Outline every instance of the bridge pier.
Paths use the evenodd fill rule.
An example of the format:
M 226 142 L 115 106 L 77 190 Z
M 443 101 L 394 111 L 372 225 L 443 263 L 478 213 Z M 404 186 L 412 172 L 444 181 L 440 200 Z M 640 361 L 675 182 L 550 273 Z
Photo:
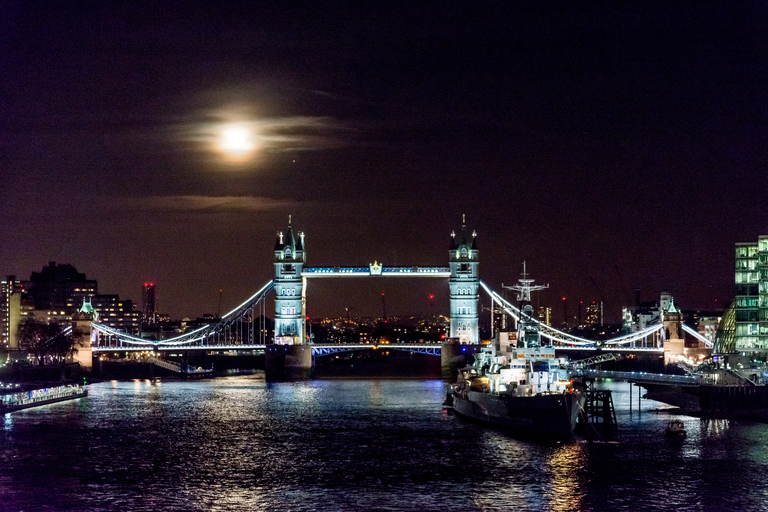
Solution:
M 265 378 L 269 382 L 312 379 L 314 366 L 314 361 L 312 355 L 312 350 L 310 345 L 288 345 L 268 344 L 265 349 Z
M 458 370 L 463 367 L 474 362 L 473 354 L 480 352 L 482 345 L 476 344 L 461 344 L 448 342 L 443 344 L 441 348 L 441 367 L 443 379 L 452 380 L 456 379 Z

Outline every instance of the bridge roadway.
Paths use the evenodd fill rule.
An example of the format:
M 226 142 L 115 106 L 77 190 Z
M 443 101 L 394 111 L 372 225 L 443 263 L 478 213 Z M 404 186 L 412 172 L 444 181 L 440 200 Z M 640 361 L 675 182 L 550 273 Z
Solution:
M 266 349 L 266 344 L 234 345 L 165 345 L 157 343 L 148 343 L 147 345 L 109 346 L 98 346 L 92 347 L 93 353 L 138 352 L 149 351 L 172 352 L 203 351 L 262 351 Z M 402 350 L 439 356 L 443 343 L 404 343 L 382 344 L 337 344 L 311 344 L 313 356 L 320 356 L 340 352 L 370 349 L 385 349 Z M 592 347 L 576 346 L 572 347 L 556 346 L 556 352 L 596 352 L 600 353 L 643 354 L 656 353 L 663 354 L 664 349 L 659 347 Z
M 307 267 L 303 269 L 301 274 L 302 278 L 356 277 L 384 276 L 395 277 L 451 277 L 450 267 L 423 267 L 419 266 L 405 267 L 389 267 L 373 264 L 366 267 Z
M 142 346 L 136 345 L 117 347 L 92 347 L 93 353 L 140 352 L 148 351 L 171 352 L 208 351 L 226 352 L 231 351 L 265 351 L 266 344 L 238 345 L 196 345 L 192 346 L 151 344 Z M 313 356 L 320 356 L 340 352 L 369 349 L 383 349 L 388 348 L 422 353 L 440 356 L 442 344 L 409 344 L 405 343 L 391 344 L 358 344 L 311 344 Z

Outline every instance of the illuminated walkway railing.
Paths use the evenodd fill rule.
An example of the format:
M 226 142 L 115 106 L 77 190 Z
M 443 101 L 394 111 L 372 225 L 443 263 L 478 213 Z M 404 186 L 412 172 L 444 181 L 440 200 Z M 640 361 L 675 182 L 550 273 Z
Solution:
M 395 350 L 412 352 L 436 356 L 441 356 L 442 343 L 428 343 L 423 344 L 405 343 L 377 344 L 372 344 L 356 343 L 354 344 L 338 344 L 316 345 L 312 345 L 312 356 L 319 356 L 329 355 L 338 353 L 354 351 L 370 349 L 379 350 Z
M 387 276 L 394 277 L 448 277 L 451 275 L 449 267 L 422 267 L 418 266 L 406 267 L 368 266 L 366 267 L 361 266 L 359 267 L 307 267 L 302 270 L 302 277 L 307 278 L 355 277 Z

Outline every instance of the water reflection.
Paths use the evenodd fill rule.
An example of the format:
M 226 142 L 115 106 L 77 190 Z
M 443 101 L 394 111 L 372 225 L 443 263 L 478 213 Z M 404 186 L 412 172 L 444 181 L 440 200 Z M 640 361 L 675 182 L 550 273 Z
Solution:
M 663 433 L 666 420 L 678 417 L 671 413 L 644 412 L 640 417 L 618 410 L 621 429 L 616 443 L 538 443 L 444 413 L 444 385 L 438 381 L 320 381 L 268 384 L 259 378 L 236 377 L 206 381 L 176 382 L 106 382 L 89 386 L 88 407 L 62 403 L 5 415 L 0 460 L 0 503 L 14 503 L 16 510 L 96 510 L 111 507 L 116 510 L 458 510 L 579 510 L 758 509 L 768 495 L 762 484 L 768 477 L 768 427 L 764 425 L 683 417 L 690 435 L 680 444 L 669 444 Z
M 730 419 L 712 419 L 702 418 L 700 421 L 700 428 L 702 437 L 714 438 L 721 437 L 727 434 L 730 426 Z
M 545 508 L 554 512 L 581 510 L 585 508 L 582 503 L 586 491 L 581 486 L 578 474 L 587 472 L 587 459 L 584 451 L 589 448 L 583 444 L 575 443 L 567 443 L 550 451 L 547 458 L 547 470 L 550 482 L 547 494 L 547 502 Z
M 381 388 L 381 381 L 374 381 L 369 389 L 369 398 L 371 406 L 375 407 L 379 407 L 382 405 Z

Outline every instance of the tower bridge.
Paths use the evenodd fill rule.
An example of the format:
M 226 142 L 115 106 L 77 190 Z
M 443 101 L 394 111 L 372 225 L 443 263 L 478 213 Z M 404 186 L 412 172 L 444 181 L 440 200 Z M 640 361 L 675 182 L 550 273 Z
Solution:
M 372 345 L 312 345 L 306 333 L 307 282 L 311 279 L 347 278 L 389 278 L 400 277 L 448 279 L 450 331 L 445 343 L 423 344 L 390 344 L 387 348 L 412 351 L 441 356 L 444 368 L 461 364 L 466 354 L 478 351 L 480 347 L 478 304 L 481 290 L 490 297 L 493 310 L 497 305 L 517 322 L 524 321 L 535 324 L 543 337 L 550 339 L 557 350 L 566 353 L 571 351 L 645 353 L 666 353 L 664 347 L 639 348 L 634 345 L 658 332 L 681 354 L 683 331 L 712 347 L 710 342 L 682 323 L 681 317 L 674 317 L 674 326 L 668 320 L 637 332 L 602 341 L 591 340 L 570 334 L 540 322 L 519 309 L 479 279 L 479 252 L 475 232 L 469 232 L 464 221 L 458 234 L 452 231 L 448 251 L 448 266 L 388 266 L 376 261 L 365 266 L 306 267 L 305 234 L 295 234 L 289 218 L 287 230 L 278 232 L 273 251 L 274 277 L 253 295 L 218 321 L 172 338 L 161 340 L 152 340 L 130 335 L 100 323 L 91 323 L 91 349 L 93 354 L 118 352 L 149 351 L 166 353 L 194 351 L 265 351 L 267 378 L 295 373 L 304 374 L 312 368 L 312 358 L 343 350 L 359 350 Z M 271 292 L 274 292 L 274 331 L 268 334 L 264 320 Z

